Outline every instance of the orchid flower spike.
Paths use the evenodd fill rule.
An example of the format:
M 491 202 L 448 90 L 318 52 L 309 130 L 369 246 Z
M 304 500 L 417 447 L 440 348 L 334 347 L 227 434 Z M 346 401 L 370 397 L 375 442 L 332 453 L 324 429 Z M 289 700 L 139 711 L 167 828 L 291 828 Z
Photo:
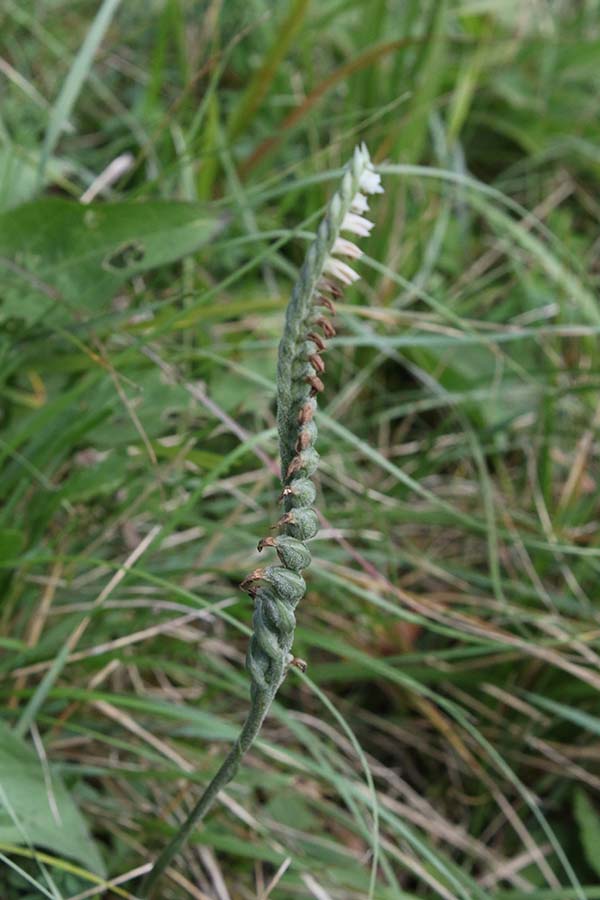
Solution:
M 343 232 L 361 238 L 368 237 L 374 225 L 364 214 L 369 210 L 368 196 L 384 192 L 380 176 L 375 170 L 366 147 L 363 143 L 356 148 L 343 176 L 340 187 L 331 200 L 325 216 L 318 229 L 316 240 L 309 249 L 288 309 L 284 334 L 280 345 L 278 373 L 278 423 L 283 474 L 284 478 L 292 461 L 297 440 L 297 412 L 302 403 L 303 392 L 294 381 L 299 373 L 303 373 L 310 393 L 318 392 L 320 368 L 318 360 L 314 367 L 315 345 L 303 337 L 317 326 L 321 328 L 326 337 L 335 332 L 329 320 L 314 307 L 326 306 L 333 312 L 333 300 L 341 297 L 343 287 L 355 283 L 360 277 L 353 265 L 363 253 L 357 244 L 343 236 Z
M 334 301 L 343 295 L 343 287 L 358 281 L 359 275 L 345 260 L 358 260 L 363 253 L 356 244 L 341 235 L 341 231 L 361 238 L 368 237 L 374 224 L 363 215 L 369 210 L 367 196 L 382 193 L 381 180 L 371 161 L 365 144 L 356 148 L 301 268 L 287 311 L 284 329 L 280 344 L 277 376 L 278 428 L 281 460 L 284 513 L 277 523 L 278 536 L 269 536 L 259 541 L 258 550 L 274 549 L 281 565 L 255 569 L 240 585 L 249 593 L 254 606 L 253 629 L 247 656 L 247 668 L 251 682 L 249 714 L 228 755 L 170 844 L 163 850 L 146 881 L 147 897 L 193 828 L 208 812 L 221 790 L 232 780 L 243 756 L 255 739 L 291 664 L 304 671 L 307 665 L 292 654 L 296 607 L 305 594 L 306 586 L 302 573 L 312 562 L 308 542 L 318 533 L 319 521 L 313 505 L 317 493 L 311 477 L 317 469 L 319 456 L 315 448 L 317 429 L 314 419 L 317 395 L 326 387 L 321 378 L 325 368 L 321 355 L 327 348 L 318 328 L 326 339 L 335 335 L 335 328 L 323 311 L 335 314 Z

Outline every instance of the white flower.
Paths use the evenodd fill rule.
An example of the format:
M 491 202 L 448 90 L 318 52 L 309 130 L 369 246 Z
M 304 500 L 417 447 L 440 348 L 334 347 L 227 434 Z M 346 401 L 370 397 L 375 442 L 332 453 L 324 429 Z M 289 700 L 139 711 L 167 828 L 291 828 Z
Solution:
M 334 240 L 331 254 L 326 260 L 323 270 L 344 284 L 350 285 L 359 280 L 359 274 L 339 257 L 346 257 L 352 260 L 362 257 L 362 250 L 353 242 L 341 236 L 340 232 L 350 232 L 361 237 L 368 237 L 375 224 L 362 215 L 369 208 L 367 194 L 383 193 L 380 176 L 371 164 L 367 149 L 364 145 L 355 151 L 351 167 L 344 177 L 343 188 L 352 183 L 352 177 L 358 180 L 358 188 L 339 226 L 338 236 Z M 337 223 L 342 201 L 340 196 L 336 196 L 332 202 L 332 217 Z M 327 228 L 324 229 L 323 240 L 327 234 Z
M 352 232 L 363 237 L 369 236 L 371 229 L 374 227 L 374 223 L 360 215 L 352 212 L 347 213 L 342 222 L 341 229 Z
M 360 188 L 368 194 L 383 193 L 383 188 L 381 185 L 381 179 L 379 174 L 369 169 L 365 169 L 360 177 L 359 184 Z
M 350 258 L 357 259 L 363 255 L 362 251 L 356 244 L 341 237 L 337 237 L 334 243 L 332 252 L 346 256 Z
M 334 257 L 330 256 L 325 264 L 325 271 L 337 278 L 342 282 L 349 285 L 357 281 L 360 277 L 357 272 L 344 262 Z
M 351 210 L 356 213 L 361 214 L 369 210 L 367 199 L 362 193 L 358 192 L 354 197 L 351 204 Z

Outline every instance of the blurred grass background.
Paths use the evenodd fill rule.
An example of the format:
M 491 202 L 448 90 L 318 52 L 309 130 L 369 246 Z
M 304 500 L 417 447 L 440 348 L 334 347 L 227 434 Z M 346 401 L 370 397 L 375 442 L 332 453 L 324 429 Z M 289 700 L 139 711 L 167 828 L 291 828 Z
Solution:
M 218 764 L 247 709 L 245 651 L 252 607 L 236 585 L 257 561 L 256 544 L 278 517 L 274 399 L 276 349 L 283 313 L 307 238 L 354 143 L 364 139 L 381 168 L 386 194 L 371 203 L 377 226 L 365 247 L 361 282 L 346 294 L 327 361 L 327 386 L 319 415 L 320 507 L 329 524 L 315 542 L 308 596 L 299 611 L 296 653 L 309 661 L 308 678 L 292 671 L 259 741 L 233 785 L 165 880 L 163 900 L 473 898 L 559 900 L 600 897 L 598 526 L 598 353 L 600 4 L 595 0 L 324 0 L 316 2 L 5 0 L 0 10 L 0 526 L 2 745 L 0 753 L 0 880 L 2 898 L 135 897 L 135 876 L 171 835 Z

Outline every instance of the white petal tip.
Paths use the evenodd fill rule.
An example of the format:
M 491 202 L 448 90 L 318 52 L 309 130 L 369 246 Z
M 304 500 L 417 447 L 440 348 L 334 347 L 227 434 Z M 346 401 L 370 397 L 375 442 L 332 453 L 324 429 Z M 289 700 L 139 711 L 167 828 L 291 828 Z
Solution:
M 325 265 L 325 271 L 335 277 L 343 283 L 349 285 L 355 282 L 360 278 L 359 274 L 344 262 L 333 257 L 329 257 Z
M 351 241 L 345 239 L 345 238 L 337 237 L 333 246 L 333 253 L 341 254 L 354 259 L 360 258 L 363 254 L 362 250 L 355 244 Z
M 381 184 L 381 179 L 379 174 L 367 168 L 362 174 L 359 181 L 360 188 L 368 194 L 384 193 L 384 190 Z
M 354 197 L 351 204 L 351 210 L 356 213 L 361 214 L 369 209 L 367 198 L 362 193 L 358 192 Z
M 355 234 L 362 237 L 368 237 L 374 225 L 371 221 L 353 212 L 347 213 L 342 222 L 341 229 Z

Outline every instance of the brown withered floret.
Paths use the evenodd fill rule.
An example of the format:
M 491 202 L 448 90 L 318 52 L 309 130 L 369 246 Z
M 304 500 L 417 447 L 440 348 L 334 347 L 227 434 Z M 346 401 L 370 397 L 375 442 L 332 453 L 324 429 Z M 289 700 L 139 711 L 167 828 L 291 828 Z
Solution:
M 324 290 L 330 293 L 335 297 L 341 297 L 343 294 L 342 289 L 328 278 L 322 277 L 319 282 L 318 287 L 322 290 Z
M 298 416 L 298 422 L 301 426 L 306 424 L 312 420 L 314 416 L 314 407 L 311 402 L 306 403 L 300 408 Z
M 308 357 L 309 361 L 318 373 L 323 373 L 325 370 L 325 365 L 319 354 L 315 353 Z
M 258 568 L 244 578 L 244 579 L 240 584 L 240 588 L 248 593 L 253 597 L 256 593 L 255 583 L 261 580 L 264 574 L 264 569 Z
M 336 335 L 336 331 L 332 323 L 324 316 L 321 316 L 315 320 L 315 324 L 321 327 L 326 337 L 332 337 Z
M 307 334 L 307 338 L 313 342 L 318 348 L 320 352 L 326 351 L 327 347 L 326 343 L 321 336 L 317 333 L 312 331 Z
M 278 521 L 274 527 L 279 527 L 290 524 L 294 523 L 294 516 L 292 511 L 285 513 Z
M 311 387 L 311 391 L 312 397 L 324 390 L 324 385 L 321 379 L 317 375 L 307 376 L 306 381 Z
M 257 548 L 260 553 L 265 547 L 269 547 L 273 548 L 277 546 L 277 539 L 271 536 L 266 537 L 261 539 L 258 543 Z
M 305 430 L 301 430 L 298 437 L 296 445 L 296 451 L 300 452 L 306 449 L 310 446 L 311 440 L 311 436 L 309 432 Z
M 287 470 L 286 474 L 286 478 L 289 478 L 301 469 L 303 465 L 303 462 L 300 456 L 295 456 L 290 463 Z
M 290 660 L 289 665 L 297 668 L 300 672 L 304 673 L 307 671 L 308 665 L 306 661 L 298 657 L 294 657 Z
M 314 301 L 315 305 L 322 306 L 326 307 L 330 312 L 334 317 L 336 313 L 335 307 L 333 303 L 329 298 L 322 295 L 318 295 Z

